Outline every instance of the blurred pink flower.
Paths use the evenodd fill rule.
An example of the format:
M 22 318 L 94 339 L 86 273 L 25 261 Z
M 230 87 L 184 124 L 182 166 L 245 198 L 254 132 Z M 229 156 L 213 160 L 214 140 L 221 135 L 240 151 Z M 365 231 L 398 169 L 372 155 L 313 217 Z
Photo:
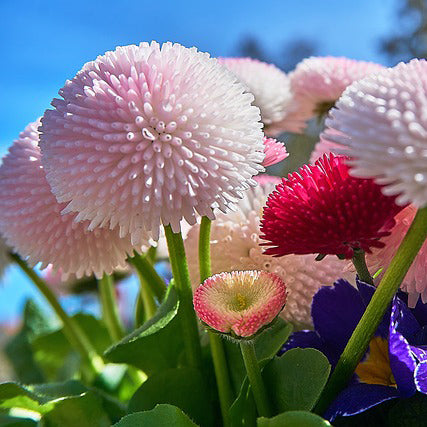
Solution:
M 242 337 L 251 337 L 262 328 L 272 322 L 284 307 L 286 300 L 286 285 L 276 274 L 264 271 L 232 271 L 234 272 L 217 274 L 205 280 L 194 292 L 194 307 L 197 314 L 202 321 L 210 327 L 220 332 Z
M 310 57 L 300 62 L 296 67 L 294 71 L 289 74 L 293 96 L 293 102 L 298 105 L 299 113 L 305 121 L 317 115 L 323 115 L 331 108 L 341 95 L 345 88 L 356 80 L 360 79 L 369 74 L 381 71 L 385 68 L 381 65 L 369 62 L 359 61 L 341 57 Z
M 0 219 L 0 230 L 10 247 L 27 259 L 32 266 L 40 262 L 43 268 L 52 263 L 54 270 L 62 270 L 62 280 L 73 274 L 78 278 L 95 273 L 99 278 L 104 272 L 110 274 L 116 267 L 126 267 L 126 256 L 141 247 L 135 247 L 131 244 L 130 237 L 120 238 L 118 229 L 96 229 L 91 232 L 87 231 L 88 221 L 80 223 L 74 222 L 75 214 L 60 215 L 66 204 L 58 203 L 52 193 L 46 179 L 40 156 L 38 128 L 41 122 L 37 121 L 28 125 L 11 147 L 0 168 L 0 208 L 2 212 Z
M 227 214 L 220 214 L 211 226 L 211 256 L 213 273 L 228 272 L 235 270 L 264 270 L 278 274 L 287 285 L 288 292 L 287 303 L 281 315 L 284 319 L 300 326 L 306 327 L 311 325 L 311 303 L 313 296 L 321 286 L 332 285 L 334 281 L 341 277 L 351 278 L 354 273 L 344 273 L 346 266 L 344 262 L 333 256 L 328 256 L 318 263 L 313 255 L 290 255 L 279 258 L 264 254 L 261 246 L 260 231 L 260 220 L 265 203 L 269 194 L 282 179 L 263 174 L 256 177 L 259 186 L 248 191 L 245 198 L 240 201 L 235 212 Z M 198 223 L 189 230 L 185 243 L 191 280 L 194 288 L 199 284 L 198 249 L 199 227 Z
M 53 99 L 54 110 L 47 110 L 42 120 L 41 143 L 47 178 L 58 201 L 68 203 L 66 212 L 79 212 L 75 221 L 90 220 L 90 229 L 100 226 L 120 227 L 121 236 L 131 232 L 133 243 L 140 241 L 141 231 L 148 230 L 157 241 L 161 224 L 172 226 L 173 231 L 178 232 L 183 218 L 191 224 L 195 222 L 196 212 L 213 219 L 213 207 L 226 211 L 232 201 L 243 196 L 242 192 L 255 184 L 252 176 L 263 170 L 261 164 L 264 157 L 259 109 L 252 105 L 253 97 L 235 77 L 207 54 L 177 44 L 152 42 L 120 47 L 88 63 L 59 92 L 62 99 Z
M 300 120 L 298 110 L 292 101 L 292 97 L 289 79 L 287 75 L 275 66 L 255 59 L 247 58 L 219 58 L 220 62 L 236 75 L 239 80 L 246 86 L 248 92 L 252 93 L 255 97 L 254 104 L 260 109 L 262 122 L 264 123 L 264 132 L 268 135 L 275 136 L 285 131 L 296 132 L 304 127 L 304 120 Z
M 389 265 L 405 235 L 416 213 L 416 209 L 413 205 L 409 205 L 395 216 L 396 223 L 392 230 L 390 235 L 382 239 L 385 244 L 384 248 L 375 249 L 372 254 L 367 254 L 366 260 L 371 273 L 373 274 L 382 268 L 382 273 L 378 277 L 380 278 Z M 414 307 L 420 296 L 423 303 L 427 303 L 427 242 L 422 247 L 405 277 L 400 288 L 409 294 L 408 306 Z

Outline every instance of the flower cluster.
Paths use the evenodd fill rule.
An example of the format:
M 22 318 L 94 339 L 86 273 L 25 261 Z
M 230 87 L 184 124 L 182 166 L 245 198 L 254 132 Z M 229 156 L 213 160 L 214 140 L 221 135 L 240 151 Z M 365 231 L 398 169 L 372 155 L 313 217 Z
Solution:
M 290 255 L 278 258 L 264 253 L 261 246 L 262 240 L 260 236 L 260 222 L 263 208 L 268 196 L 281 179 L 262 174 L 257 179 L 259 185 L 246 193 L 246 197 L 238 203 L 236 211 L 228 214 L 220 214 L 212 224 L 210 241 L 212 269 L 214 274 L 236 270 L 262 270 L 277 274 L 286 283 L 288 294 L 286 305 L 280 316 L 298 326 L 311 326 L 310 306 L 313 296 L 321 286 L 331 284 L 339 278 L 344 276 L 349 278 L 354 275 L 345 272 L 345 265 L 336 257 L 328 256 L 320 262 L 315 261 L 314 255 Z M 191 279 L 194 289 L 199 283 L 198 248 L 199 224 L 190 229 L 185 242 Z

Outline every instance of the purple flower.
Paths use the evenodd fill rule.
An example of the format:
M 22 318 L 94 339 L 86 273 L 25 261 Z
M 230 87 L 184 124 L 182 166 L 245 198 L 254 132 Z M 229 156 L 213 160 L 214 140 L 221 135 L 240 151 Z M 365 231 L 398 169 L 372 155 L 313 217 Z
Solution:
M 413 396 L 417 391 L 427 394 L 427 305 L 419 301 L 414 310 L 407 307 L 407 296 L 400 292 L 393 300 L 391 308 L 387 311 L 371 342 L 365 357 L 358 365 L 352 380 L 348 387 L 342 391 L 324 414 L 326 418 L 332 421 L 337 417 L 355 415 L 389 399 Z M 322 287 L 314 296 L 311 313 L 314 327 L 313 331 L 305 330 L 294 333 L 283 348 L 282 352 L 297 347 L 305 348 L 310 347 L 320 350 L 326 355 L 333 366 L 337 363 L 339 357 L 371 298 L 376 288 L 357 280 L 357 289 L 341 278 L 331 287 Z

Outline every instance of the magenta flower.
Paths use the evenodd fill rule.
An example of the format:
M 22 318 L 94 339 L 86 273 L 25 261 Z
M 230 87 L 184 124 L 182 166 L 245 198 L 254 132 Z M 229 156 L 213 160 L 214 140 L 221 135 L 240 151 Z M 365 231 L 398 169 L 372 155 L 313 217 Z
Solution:
M 333 254 L 352 259 L 355 249 L 361 249 L 369 253 L 373 247 L 383 247 L 384 243 L 380 239 L 388 235 L 394 224 L 394 215 L 402 209 L 395 204 L 395 197 L 382 195 L 381 187 L 372 180 L 350 177 L 345 157 L 336 157 L 332 154 L 323 156 L 313 165 L 306 165 L 283 180 L 269 196 L 261 224 L 262 239 L 268 241 L 263 245 L 270 246 L 266 251 L 267 254 L 279 256 L 290 254 Z
M 48 185 L 41 162 L 38 141 L 39 136 L 37 129 L 41 122 L 37 121 L 28 125 L 11 147 L 0 168 L 0 207 L 2 214 L 0 218 L 0 231 L 6 240 L 8 245 L 34 265 L 40 262 L 43 269 L 50 263 L 55 270 L 61 270 L 64 281 L 71 274 L 80 277 L 94 273 L 99 277 L 104 273 L 110 274 L 117 267 L 125 267 L 127 255 L 140 248 L 131 244 L 130 236 L 121 238 L 118 229 L 96 229 L 90 232 L 87 229 L 89 222 L 75 223 L 75 214 L 60 215 L 66 205 L 57 202 Z
M 251 337 L 262 328 L 272 322 L 284 307 L 286 300 L 286 285 L 276 274 L 263 271 L 232 271 L 234 272 L 217 274 L 205 280 L 196 290 L 194 294 L 194 307 L 200 319 L 214 330 L 240 337 Z
M 251 177 L 263 169 L 261 165 L 264 157 L 259 109 L 252 105 L 253 97 L 233 75 L 207 54 L 172 43 L 160 44 L 154 42 L 121 47 L 86 64 L 80 72 L 59 91 L 62 98 L 52 101 L 55 110 L 47 110 L 42 120 L 41 144 L 48 181 L 58 201 L 68 203 L 65 212 L 78 212 L 77 221 L 90 220 L 90 229 L 100 226 L 119 227 L 122 235 L 131 234 L 134 242 L 140 241 L 142 229 L 151 232 L 157 241 L 160 224 L 171 225 L 174 232 L 179 232 L 182 218 L 193 225 L 197 213 L 213 218 L 213 208 L 228 209 L 230 202 L 242 196 L 242 192 L 256 183 Z

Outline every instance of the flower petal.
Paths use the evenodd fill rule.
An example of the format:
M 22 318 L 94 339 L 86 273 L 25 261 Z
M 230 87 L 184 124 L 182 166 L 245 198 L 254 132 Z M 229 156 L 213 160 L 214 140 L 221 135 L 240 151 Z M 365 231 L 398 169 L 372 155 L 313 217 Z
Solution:
M 351 385 L 341 392 L 328 409 L 323 416 L 331 422 L 339 416 L 350 416 L 358 414 L 367 410 L 374 406 L 386 401 L 400 396 L 396 388 L 381 385 L 365 384 L 359 383 Z

